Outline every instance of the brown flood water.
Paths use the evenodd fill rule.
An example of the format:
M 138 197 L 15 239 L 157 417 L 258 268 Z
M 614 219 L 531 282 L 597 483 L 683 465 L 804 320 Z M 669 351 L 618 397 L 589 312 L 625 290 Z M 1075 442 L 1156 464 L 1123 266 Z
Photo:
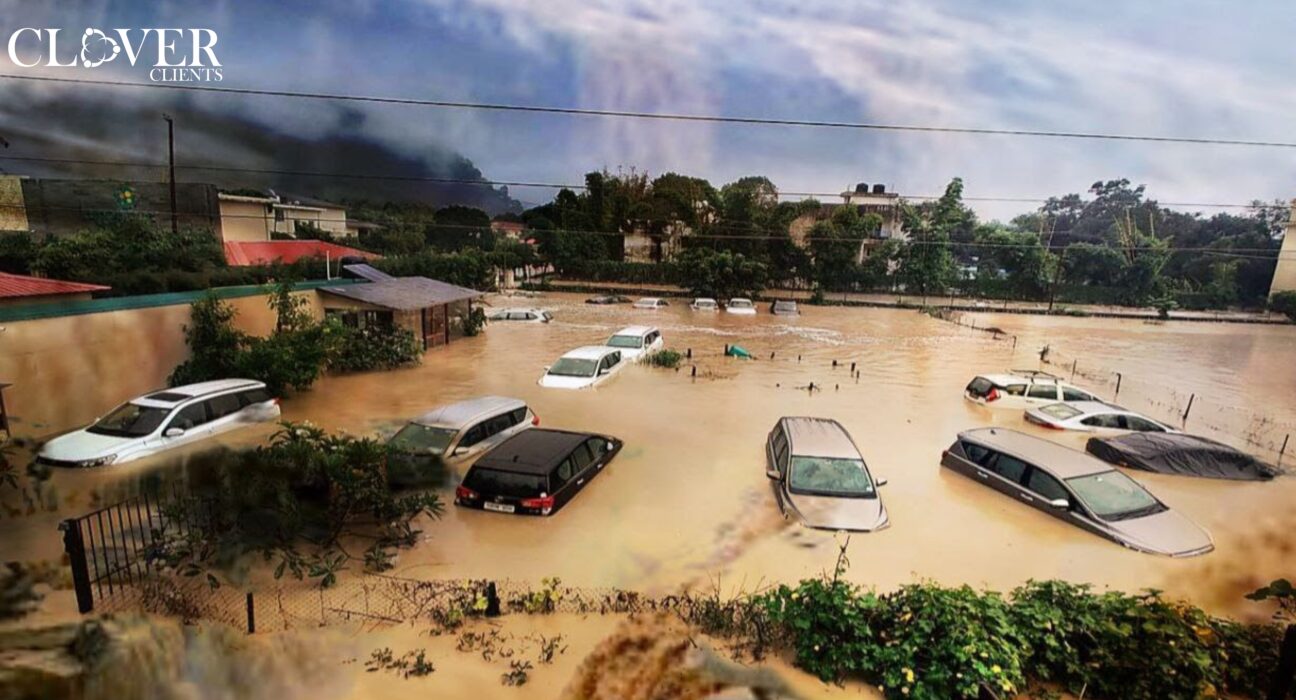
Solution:
M 494 304 L 550 307 L 557 320 L 547 325 L 496 323 L 483 334 L 428 353 L 420 367 L 400 371 L 328 378 L 284 404 L 285 417 L 358 433 L 391 432 L 405 419 L 441 404 L 483 394 L 513 395 L 529 402 L 547 426 L 607 432 L 627 443 L 609 469 L 557 516 L 545 519 L 512 517 L 449 507 L 442 521 L 425 524 L 422 543 L 400 556 L 396 573 L 420 577 L 478 577 L 532 580 L 555 575 L 578 586 L 621 586 L 659 593 L 690 584 L 749 589 L 817 574 L 835 561 L 834 535 L 787 523 L 779 516 L 763 471 L 763 438 L 780 415 L 812 415 L 836 418 L 854 435 L 874 473 L 890 479 L 882 493 L 894 523 L 885 531 L 851 538 L 849 578 L 885 590 L 920 578 L 1007 590 L 1029 579 L 1058 577 L 1128 590 L 1158 587 L 1222 613 L 1251 614 L 1240 594 L 1277 575 L 1296 575 L 1296 479 L 1285 477 L 1271 483 L 1234 483 L 1133 473 L 1158 496 L 1211 530 L 1219 548 L 1208 556 L 1182 561 L 1139 554 L 1075 529 L 939 468 L 939 456 L 961 429 L 1005 425 L 1082 448 L 1083 436 L 1034 429 L 1016 411 L 992 411 L 964 402 L 960 392 L 975 373 L 1039 366 L 1038 351 L 1045 343 L 1090 367 L 1126 373 L 1121 402 L 1140 409 L 1135 392 L 1163 386 L 1296 424 L 1296 332 L 1294 328 L 984 314 L 976 325 L 995 325 L 1019 337 L 1017 345 L 909 310 L 804 307 L 800 318 L 694 313 L 680 302 L 661 312 L 584 304 L 581 296 L 555 293 L 536 299 L 494 299 Z M 543 389 L 535 384 L 543 368 L 572 346 L 598 343 L 620 326 L 642 323 L 658 325 L 672 349 L 692 348 L 700 376 L 633 365 L 593 392 Z M 56 554 L 55 518 L 33 518 L 5 539 L 27 553 Z M 146 465 L 114 472 L 59 474 L 62 494 L 80 494 L 160 468 Z M 759 358 L 749 362 L 721 356 L 725 343 L 740 344 Z M 250 444 L 269 432 L 261 427 L 234 435 L 233 442 Z M 860 371 L 858 382 L 849 375 L 852 361 Z M 822 391 L 798 390 L 813 381 Z

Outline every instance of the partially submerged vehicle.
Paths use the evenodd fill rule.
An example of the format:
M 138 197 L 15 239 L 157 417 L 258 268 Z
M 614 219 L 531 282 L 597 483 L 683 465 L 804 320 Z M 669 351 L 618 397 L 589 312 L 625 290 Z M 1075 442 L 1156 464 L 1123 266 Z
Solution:
M 622 295 L 613 294 L 609 295 L 601 295 L 585 299 L 585 304 L 606 305 L 629 303 L 632 299 Z
M 756 315 L 757 311 L 751 299 L 745 298 L 731 298 L 725 306 L 725 312 L 738 315 Z
M 1095 395 L 1048 373 L 1030 370 L 1012 370 L 1007 373 L 978 375 L 965 387 L 964 398 L 978 404 L 994 408 L 1008 408 L 1021 409 L 1058 402 L 1095 401 L 1099 400 Z
M 37 461 L 44 465 L 64 467 L 95 467 L 120 464 L 212 438 L 217 435 L 252 424 L 272 421 L 281 416 L 277 398 L 271 396 L 263 382 L 244 379 L 223 379 L 170 388 L 141 396 L 124 403 L 90 425 L 49 440 L 38 450 Z
M 660 330 L 654 327 L 646 326 L 630 326 L 619 330 L 607 339 L 605 344 L 609 347 L 620 349 L 623 361 L 637 361 L 647 355 L 664 347 L 664 340 Z
M 715 299 L 709 298 L 695 298 L 690 305 L 690 308 L 695 311 L 715 312 L 719 310 L 719 306 Z
M 809 528 L 869 532 L 889 526 L 889 515 L 876 489 L 887 482 L 872 476 L 860 452 L 845 429 L 836 420 L 808 417 L 784 417 L 779 420 L 767 437 L 767 455 L 766 474 L 770 481 L 780 510 L 785 517 L 796 517 Z
M 770 312 L 775 315 L 790 316 L 796 316 L 800 315 L 796 300 L 775 300 L 771 305 Z
M 540 323 L 549 323 L 553 318 L 551 313 L 546 310 L 537 308 L 504 308 L 493 312 L 487 317 L 491 321 L 506 321 Z
M 1269 480 L 1282 473 L 1279 469 L 1225 444 L 1204 437 L 1179 433 L 1133 433 L 1114 437 L 1092 437 L 1087 442 L 1085 451 L 1107 462 L 1118 466 L 1159 473 L 1234 480 Z
M 605 381 L 627 364 L 622 361 L 622 353 L 621 349 L 605 346 L 584 346 L 567 352 L 556 362 L 545 369 L 545 373 L 538 382 L 540 386 L 550 388 L 575 389 L 591 388 Z
M 587 485 L 620 451 L 623 443 L 617 438 L 599 434 L 536 428 L 523 432 L 509 439 L 481 458 L 472 466 L 455 492 L 455 503 L 460 506 L 513 514 L 551 515 L 559 510 Z
M 472 460 L 521 431 L 540 425 L 539 417 L 520 399 L 496 396 L 483 396 L 439 407 L 410 420 L 387 443 L 387 474 L 389 483 L 397 487 L 436 483 L 448 477 L 451 468 Z
M 1173 433 L 1178 431 L 1169 426 L 1137 413 L 1114 405 L 1096 401 L 1080 401 L 1068 403 L 1056 403 L 1026 410 L 1024 416 L 1028 422 L 1051 429 L 1114 434 L 1131 431 L 1140 432 Z
M 1168 507 L 1136 482 L 1106 463 L 1087 454 L 1017 431 L 1001 428 L 984 428 L 964 431 L 942 455 L 942 466 L 1010 496 L 1049 515 L 1138 551 L 1176 557 L 1195 556 L 1213 551 L 1214 545 L 1209 533 L 1186 517 Z
M 669 306 L 669 302 L 664 299 L 658 298 L 646 297 L 640 299 L 633 304 L 633 308 L 644 310 L 658 310 Z

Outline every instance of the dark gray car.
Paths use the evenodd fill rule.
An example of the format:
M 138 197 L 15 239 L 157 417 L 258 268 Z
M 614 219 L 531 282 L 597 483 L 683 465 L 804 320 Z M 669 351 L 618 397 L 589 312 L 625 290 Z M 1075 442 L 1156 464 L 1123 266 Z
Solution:
M 784 417 L 777 422 L 767 439 L 767 473 L 779 507 L 785 517 L 795 516 L 808 527 L 833 530 L 873 531 L 889 526 L 889 517 L 876 489 L 887 482 L 871 475 L 863 458 L 847 431 L 836 420 L 808 417 Z
M 1094 457 L 1030 435 L 1002 428 L 983 428 L 960 433 L 957 440 L 943 454 L 941 464 L 1050 515 L 1139 551 L 1176 557 L 1184 557 L 1204 554 L 1215 549 L 1210 535 L 1198 525 L 1162 503 L 1135 481 Z

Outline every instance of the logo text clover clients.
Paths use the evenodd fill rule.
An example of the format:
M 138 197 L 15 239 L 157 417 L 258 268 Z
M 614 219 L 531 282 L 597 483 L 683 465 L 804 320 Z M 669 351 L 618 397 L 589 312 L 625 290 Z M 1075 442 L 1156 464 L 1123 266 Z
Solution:
M 97 28 L 86 28 L 80 37 L 80 47 L 60 35 L 61 29 L 24 27 L 13 32 L 8 39 L 8 56 L 11 62 L 22 69 L 43 66 L 62 68 L 96 68 L 123 58 L 132 67 L 139 65 L 150 66 L 149 79 L 156 82 L 215 82 L 223 79 L 222 66 L 215 52 L 218 36 L 214 30 L 203 28 L 157 28 L 101 30 Z

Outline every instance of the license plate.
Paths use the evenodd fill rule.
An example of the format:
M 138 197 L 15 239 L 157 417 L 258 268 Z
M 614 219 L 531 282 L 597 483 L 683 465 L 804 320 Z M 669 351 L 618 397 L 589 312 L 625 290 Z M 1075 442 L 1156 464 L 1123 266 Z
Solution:
M 491 502 L 484 502 L 483 506 L 486 510 L 505 513 L 515 513 L 515 506 L 506 504 L 502 504 Z

